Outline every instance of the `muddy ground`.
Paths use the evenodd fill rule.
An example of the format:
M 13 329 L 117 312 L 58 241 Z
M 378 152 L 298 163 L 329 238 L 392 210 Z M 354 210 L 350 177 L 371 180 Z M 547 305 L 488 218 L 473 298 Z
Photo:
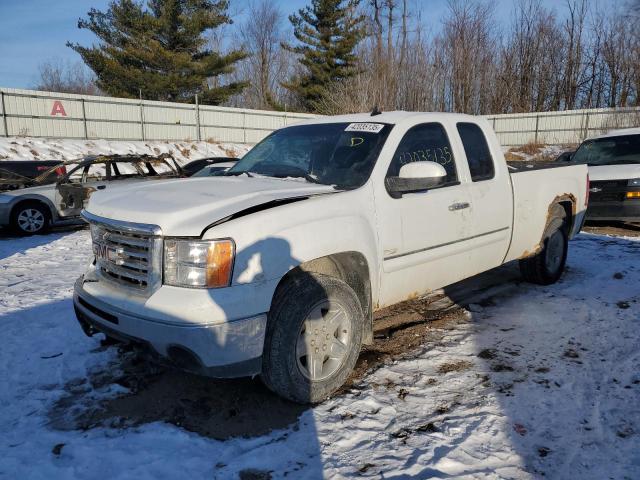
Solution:
M 310 407 L 295 404 L 282 399 L 269 391 L 257 378 L 222 380 L 206 378 L 158 365 L 145 353 L 125 345 L 101 345 L 97 351 L 109 348 L 118 349 L 114 360 L 86 378 L 77 378 L 65 385 L 67 395 L 57 402 L 49 414 L 49 427 L 62 430 L 86 430 L 100 426 L 123 428 L 159 421 L 167 422 L 204 436 L 221 440 L 237 436 L 249 437 L 262 435 L 274 429 L 284 428 L 296 422 L 301 413 Z M 490 295 L 499 291 L 503 296 L 505 291 L 517 285 L 517 275 L 513 267 L 500 269 L 427 296 L 382 309 L 375 314 L 374 343 L 363 348 L 354 372 L 337 395 L 371 388 L 362 378 L 387 363 L 411 355 L 419 347 L 426 344 L 436 345 L 448 331 L 468 319 L 462 306 L 472 301 L 484 306 L 491 303 Z M 128 393 L 106 400 L 97 398 L 102 391 L 113 388 L 114 384 L 128 389 Z
M 640 223 L 609 222 L 596 222 L 588 221 L 581 231 L 584 231 L 590 233 L 605 235 L 640 237 Z

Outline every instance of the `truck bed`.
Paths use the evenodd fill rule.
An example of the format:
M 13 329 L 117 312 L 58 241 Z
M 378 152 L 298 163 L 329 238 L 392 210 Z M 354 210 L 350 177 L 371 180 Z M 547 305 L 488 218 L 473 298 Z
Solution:
M 530 256 L 540 250 L 543 234 L 548 220 L 549 208 L 553 203 L 562 202 L 570 208 L 573 222 L 569 235 L 570 239 L 579 232 L 586 209 L 585 200 L 587 192 L 587 167 L 583 165 L 549 164 L 540 163 L 534 166 L 529 167 L 525 165 L 515 171 L 510 167 L 510 175 L 513 194 L 514 218 L 511 243 L 505 258 L 505 262 Z

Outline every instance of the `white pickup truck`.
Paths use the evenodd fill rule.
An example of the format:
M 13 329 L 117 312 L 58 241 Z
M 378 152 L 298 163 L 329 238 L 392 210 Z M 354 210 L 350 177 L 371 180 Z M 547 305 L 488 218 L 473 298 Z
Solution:
M 76 282 L 74 303 L 77 316 L 87 335 L 102 332 L 112 338 L 143 344 L 183 369 L 220 377 L 260 375 L 269 389 L 296 402 L 320 402 L 342 385 L 354 366 L 362 344 L 372 343 L 372 314 L 375 310 L 426 293 L 519 258 L 525 279 L 546 285 L 556 281 L 563 272 L 569 239 L 580 231 L 586 207 L 588 184 L 587 166 L 581 165 L 510 173 L 494 131 L 484 119 L 460 114 L 391 112 L 319 118 L 278 130 L 257 145 L 223 176 L 166 181 L 95 193 L 83 216 L 90 223 L 94 254 L 87 272 Z

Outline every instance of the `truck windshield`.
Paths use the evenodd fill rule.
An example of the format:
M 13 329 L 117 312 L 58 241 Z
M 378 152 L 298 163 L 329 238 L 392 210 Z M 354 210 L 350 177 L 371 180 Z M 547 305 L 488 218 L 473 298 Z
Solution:
M 584 141 L 572 158 L 573 162 L 594 166 L 624 164 L 640 164 L 640 135 L 624 135 Z
M 233 167 L 227 171 L 225 175 L 255 174 L 281 178 L 301 178 L 307 181 L 347 189 L 357 188 L 366 182 L 375 164 L 378 155 L 393 125 L 378 123 L 328 123 L 310 125 L 294 126 L 275 131 L 252 149 Z

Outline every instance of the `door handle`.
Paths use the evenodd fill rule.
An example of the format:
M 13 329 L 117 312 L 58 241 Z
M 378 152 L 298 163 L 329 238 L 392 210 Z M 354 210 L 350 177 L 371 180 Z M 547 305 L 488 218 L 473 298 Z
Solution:
M 461 202 L 463 203 L 454 203 L 452 204 L 447 208 L 451 211 L 456 211 L 468 208 L 470 207 L 470 203 L 466 202 Z
M 96 189 L 101 190 L 103 190 L 107 187 L 104 185 L 100 185 L 96 187 L 98 188 Z

